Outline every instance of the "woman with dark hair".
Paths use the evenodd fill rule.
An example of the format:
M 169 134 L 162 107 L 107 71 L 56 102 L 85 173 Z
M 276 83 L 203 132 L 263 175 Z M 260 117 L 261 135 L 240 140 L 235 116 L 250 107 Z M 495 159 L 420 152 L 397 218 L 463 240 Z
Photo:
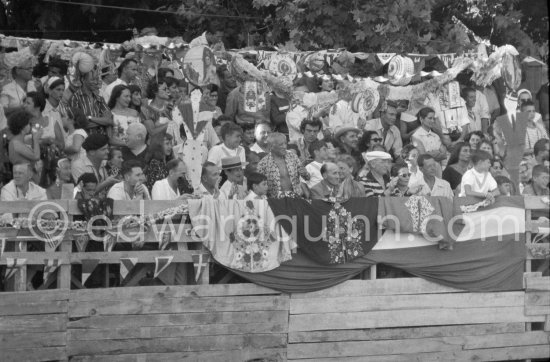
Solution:
M 391 184 L 386 191 L 386 195 L 389 196 L 402 197 L 409 196 L 415 194 L 420 190 L 417 186 L 414 190 L 409 189 L 409 183 L 411 175 L 409 168 L 407 164 L 403 162 L 404 163 L 397 163 L 391 168 L 390 175 L 393 178 L 397 178 L 397 182 L 395 184 Z
M 147 129 L 148 134 L 152 137 L 165 134 L 169 123 L 171 119 L 171 115 L 168 107 L 168 103 L 170 100 L 170 96 L 167 84 L 164 79 L 159 79 L 158 84 L 156 80 L 152 79 L 149 83 L 147 89 L 147 97 L 152 101 L 146 106 L 142 107 L 141 114 L 142 121 Z
M 465 142 L 460 142 L 455 144 L 452 150 L 447 166 L 443 172 L 442 176 L 443 180 L 447 181 L 450 185 L 452 190 L 456 191 L 460 185 L 462 178 L 463 174 L 468 170 L 470 164 L 470 160 L 471 148 L 469 144 Z
M 131 102 L 131 92 L 128 86 L 124 85 L 118 85 L 113 88 L 108 104 L 109 107 L 113 116 L 113 125 L 106 130 L 109 137 L 109 143 L 114 146 L 121 147 L 126 145 L 127 134 L 126 133 L 129 125 L 133 123 L 139 123 L 140 121 L 139 115 L 136 110 L 129 107 Z
M 142 99 L 141 89 L 139 86 L 135 85 L 129 85 L 128 87 L 130 91 L 131 95 L 131 101 L 129 107 L 136 110 L 140 115 L 141 111 Z
M 201 102 L 204 108 L 214 113 L 213 115 L 213 119 L 216 119 L 224 114 L 217 105 L 218 99 L 218 95 L 219 87 L 215 84 L 209 84 L 203 87 L 203 96 Z
M 42 112 L 43 117 L 49 121 L 47 126 L 44 131 L 43 138 L 53 137 L 55 140 L 57 145 L 60 149 L 64 149 L 64 139 L 66 135 L 63 132 L 63 127 L 60 103 L 64 93 L 65 88 L 65 84 L 63 79 L 57 77 L 53 77 L 48 80 L 44 86 L 44 91 L 47 97 L 44 110 Z
M 31 134 L 31 126 L 30 122 L 33 115 L 24 110 L 16 110 L 8 116 L 8 127 L 12 135 L 11 139 L 8 146 L 8 151 L 9 159 L 12 164 L 27 163 L 33 164 L 40 159 L 40 145 L 39 141 L 43 131 L 42 129 L 38 129 L 34 134 Z M 32 147 L 31 147 L 25 143 L 25 136 L 30 134 L 32 138 Z
M 202 84 L 215 84 L 218 86 L 220 85 L 220 81 L 216 72 L 215 58 L 212 52 L 207 47 L 203 51 L 203 61 L 204 75 L 202 79 Z
M 376 131 L 365 131 L 362 135 L 358 145 L 359 151 L 362 153 L 369 151 L 372 151 L 372 148 L 376 145 L 381 145 L 382 143 L 382 137 L 380 137 Z
M 485 139 L 482 139 L 477 145 L 477 146 L 476 150 L 480 150 L 484 151 L 488 153 L 492 156 L 494 156 L 494 151 L 493 144 L 489 141 Z
M 477 149 L 477 146 L 479 142 L 485 138 L 484 134 L 480 131 L 475 131 L 468 133 L 464 138 L 464 142 L 468 143 L 469 144 L 472 151 Z

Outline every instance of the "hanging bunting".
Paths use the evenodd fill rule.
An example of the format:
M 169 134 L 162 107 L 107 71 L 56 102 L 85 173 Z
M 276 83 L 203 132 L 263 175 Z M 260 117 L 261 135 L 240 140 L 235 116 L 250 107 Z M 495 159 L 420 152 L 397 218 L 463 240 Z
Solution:
M 52 237 L 49 233 L 44 233 L 43 236 L 45 243 L 45 247 L 47 252 L 50 251 L 56 251 L 57 247 L 62 243 L 63 238 L 58 235 L 56 237 Z
M 17 270 L 25 265 L 26 265 L 27 259 L 25 258 L 6 258 L 6 269 L 4 281 L 9 279 L 15 274 Z
M 89 238 L 87 234 L 80 234 L 75 237 L 75 241 L 77 248 L 78 251 L 81 252 L 85 252 L 89 241 Z
M 203 262 L 204 255 L 202 253 L 200 254 L 193 254 L 192 257 L 195 275 L 195 282 L 198 282 L 199 278 L 202 273 L 203 269 L 209 265 L 208 263 Z
M 155 267 L 154 278 L 157 278 L 171 263 L 173 259 L 173 255 L 169 255 L 171 256 L 165 256 L 155 257 Z
M 58 267 L 59 265 L 59 260 L 57 259 L 45 259 L 44 262 L 44 266 L 43 277 L 45 283 L 52 272 L 53 273 Z
M 88 279 L 91 274 L 95 269 L 99 263 L 100 259 L 85 259 L 87 260 L 82 260 L 82 282 L 83 286 L 84 284 Z
M 128 274 L 134 267 L 137 263 L 138 262 L 138 258 L 121 258 L 120 261 L 120 271 L 121 279 L 124 280 Z
M 457 54 L 451 53 L 447 54 L 438 54 L 437 57 L 443 62 L 446 67 L 447 68 L 451 68 L 455 58 L 455 55 Z
M 258 111 L 258 83 L 255 81 L 246 81 L 244 84 L 244 111 L 254 113 Z
M 103 241 L 104 245 L 104 251 L 106 251 L 111 252 L 113 248 L 117 241 L 118 236 L 117 235 L 115 232 L 107 231 L 105 237 Z
M 384 65 L 388 63 L 396 54 L 397 53 L 376 53 L 377 56 L 380 62 Z

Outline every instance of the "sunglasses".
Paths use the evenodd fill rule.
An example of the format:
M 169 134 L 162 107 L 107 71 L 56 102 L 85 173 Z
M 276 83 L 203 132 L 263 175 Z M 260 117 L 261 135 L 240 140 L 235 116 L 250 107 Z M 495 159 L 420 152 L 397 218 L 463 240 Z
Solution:
M 402 173 L 404 174 L 399 174 L 400 177 L 410 177 L 410 173 Z
M 371 138 L 371 141 L 377 142 L 381 142 L 382 140 L 382 138 Z

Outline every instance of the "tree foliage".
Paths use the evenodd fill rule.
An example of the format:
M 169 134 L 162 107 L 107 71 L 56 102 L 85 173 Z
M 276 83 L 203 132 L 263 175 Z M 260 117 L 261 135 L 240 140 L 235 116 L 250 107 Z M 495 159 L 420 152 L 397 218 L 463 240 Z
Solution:
M 120 42 L 131 38 L 134 28 L 156 27 L 162 36 L 181 36 L 188 41 L 203 32 L 209 25 L 224 31 L 226 45 L 232 49 L 250 46 L 286 46 L 306 50 L 333 48 L 346 48 L 353 51 L 388 52 L 417 52 L 421 53 L 454 52 L 473 47 L 472 38 L 450 20 L 455 16 L 478 35 L 496 45 L 511 44 L 517 47 L 522 53 L 548 59 L 548 6 L 545 0 L 345 0 L 136 0 L 132 1 L 110 0 L 78 0 L 90 4 L 83 6 L 50 3 L 33 0 L 3 0 L 0 4 L 0 25 L 6 34 L 35 37 Z M 103 8 L 96 5 L 111 5 L 156 10 L 155 13 Z

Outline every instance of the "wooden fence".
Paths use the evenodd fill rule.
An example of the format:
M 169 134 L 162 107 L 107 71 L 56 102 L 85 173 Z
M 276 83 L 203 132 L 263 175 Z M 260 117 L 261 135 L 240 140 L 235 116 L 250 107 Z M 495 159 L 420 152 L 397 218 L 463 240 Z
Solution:
M 179 241 L 177 250 L 119 251 L 83 253 L 72 253 L 72 236 L 69 232 L 58 249 L 41 252 L 25 252 L 26 243 L 33 237 L 19 235 L 11 229 L 2 229 L 0 233 L 16 250 L 4 252 L 0 264 L 5 266 L 7 258 L 26 258 L 29 262 L 16 273 L 16 291 L 0 293 L 0 361 L 40 361 L 63 360 L 86 361 L 367 361 L 487 361 L 550 358 L 550 278 L 531 271 L 531 261 L 540 257 L 528 251 L 524 290 L 510 292 L 470 293 L 439 285 L 417 278 L 366 280 L 352 280 L 319 292 L 289 295 L 251 284 L 209 284 L 208 267 L 196 285 L 78 289 L 70 267 L 88 259 L 101 259 L 103 263 L 119 263 L 121 257 L 137 256 L 142 261 L 152 262 L 155 256 L 173 254 L 175 261 L 191 266 L 193 255 L 202 255 L 207 262 L 208 253 L 201 249 L 193 250 L 188 236 Z M 42 265 L 47 258 L 59 259 L 61 264 L 49 290 L 26 291 L 25 271 L 26 265 Z M 526 198 L 528 229 L 526 237 L 528 246 L 532 244 L 531 234 L 539 231 L 531 223 L 531 213 L 549 209 L 539 198 Z M 28 213 L 33 204 L 22 202 L 0 204 L 0 212 Z M 136 214 L 140 206 L 137 202 L 115 203 L 115 215 Z M 174 206 L 176 202 L 145 202 L 143 213 L 149 214 Z M 72 217 L 80 213 L 73 201 L 55 201 Z M 146 241 L 157 241 L 148 232 Z

